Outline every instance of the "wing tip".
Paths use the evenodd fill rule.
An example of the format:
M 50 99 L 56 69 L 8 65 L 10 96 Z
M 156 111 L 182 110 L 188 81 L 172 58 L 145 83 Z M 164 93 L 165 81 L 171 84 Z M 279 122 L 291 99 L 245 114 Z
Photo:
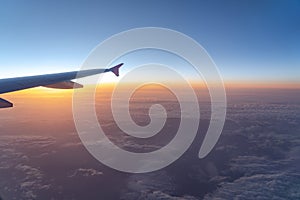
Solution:
M 123 65 L 125 64 L 123 63 L 121 63 L 109 69 L 109 71 L 113 72 L 116 76 L 119 76 L 119 68 Z

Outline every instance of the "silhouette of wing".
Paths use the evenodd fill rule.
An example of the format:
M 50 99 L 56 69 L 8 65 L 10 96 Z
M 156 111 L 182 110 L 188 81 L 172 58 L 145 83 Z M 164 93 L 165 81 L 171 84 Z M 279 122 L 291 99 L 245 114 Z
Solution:
M 79 88 L 84 87 L 77 83 L 71 81 L 72 79 L 76 79 L 85 77 L 97 74 L 109 72 L 113 72 L 117 76 L 119 76 L 119 69 L 123 64 L 123 62 L 111 68 L 105 69 L 95 69 L 79 71 L 67 72 L 63 73 L 49 74 L 33 76 L 21 77 L 2 79 L 0 79 L 0 94 L 7 93 L 20 90 L 41 86 L 45 87 L 61 89 L 68 89 Z M 13 107 L 12 103 L 4 99 L 0 99 L 0 108 L 4 108 Z

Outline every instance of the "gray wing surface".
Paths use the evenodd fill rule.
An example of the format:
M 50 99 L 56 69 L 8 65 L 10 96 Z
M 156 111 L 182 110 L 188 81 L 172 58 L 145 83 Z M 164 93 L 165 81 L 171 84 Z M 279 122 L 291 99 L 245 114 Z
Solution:
M 63 73 L 49 74 L 33 76 L 21 77 L 2 79 L 0 79 L 0 94 L 12 92 L 32 88 L 42 86 L 53 88 L 67 89 L 83 87 L 78 84 L 71 81 L 71 80 L 85 77 L 97 74 L 108 72 L 113 72 L 117 76 L 119 76 L 119 68 L 124 64 L 122 63 L 111 68 L 105 69 L 95 69 L 79 71 L 67 72 Z M 0 99 L 0 108 L 12 107 L 12 103 L 11 103 L 4 99 Z

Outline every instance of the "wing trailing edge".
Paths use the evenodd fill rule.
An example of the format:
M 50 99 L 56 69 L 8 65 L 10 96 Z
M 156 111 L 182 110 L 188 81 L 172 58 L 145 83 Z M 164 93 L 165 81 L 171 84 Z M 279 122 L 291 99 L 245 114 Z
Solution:
M 83 85 L 80 84 L 72 81 L 62 81 L 64 82 L 54 83 L 56 84 L 44 85 L 43 87 L 58 89 L 72 89 L 83 88 Z

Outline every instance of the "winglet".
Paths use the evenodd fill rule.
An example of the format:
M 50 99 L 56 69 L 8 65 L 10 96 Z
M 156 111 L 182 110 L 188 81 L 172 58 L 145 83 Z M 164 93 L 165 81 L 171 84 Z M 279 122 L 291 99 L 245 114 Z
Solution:
M 121 63 L 111 68 L 105 70 L 105 72 L 111 71 L 112 72 L 117 76 L 119 76 L 119 68 L 125 63 Z

